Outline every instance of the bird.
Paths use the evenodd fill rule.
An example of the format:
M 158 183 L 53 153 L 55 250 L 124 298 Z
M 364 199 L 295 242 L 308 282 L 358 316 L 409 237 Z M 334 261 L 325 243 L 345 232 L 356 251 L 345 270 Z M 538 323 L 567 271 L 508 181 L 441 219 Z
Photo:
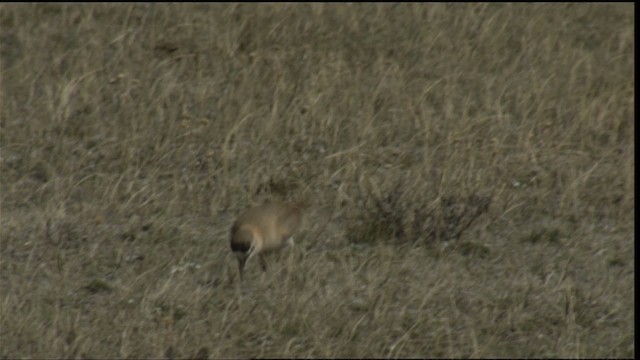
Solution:
M 262 270 L 266 272 L 267 266 L 264 258 L 264 254 L 280 249 L 286 245 L 293 246 L 294 242 L 293 236 L 301 229 L 303 213 L 308 206 L 306 202 L 287 202 L 275 201 L 265 203 L 250 208 L 238 216 L 231 226 L 230 237 L 230 243 L 231 249 L 238 261 L 240 279 L 242 280 L 244 269 L 249 259 L 258 255 Z

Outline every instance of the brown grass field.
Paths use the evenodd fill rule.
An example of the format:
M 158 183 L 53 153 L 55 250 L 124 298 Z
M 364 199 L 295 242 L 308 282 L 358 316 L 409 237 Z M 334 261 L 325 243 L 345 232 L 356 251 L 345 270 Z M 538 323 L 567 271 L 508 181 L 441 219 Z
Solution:
M 634 4 L 623 4 L 123 4 L 1 4 L 0 189 L 0 358 L 44 358 L 431 357 L 501 357 L 634 358 Z M 246 207 L 269 200 L 302 200 L 311 203 L 295 246 L 268 256 L 268 271 L 249 261 L 242 284 L 229 243 L 230 224 Z

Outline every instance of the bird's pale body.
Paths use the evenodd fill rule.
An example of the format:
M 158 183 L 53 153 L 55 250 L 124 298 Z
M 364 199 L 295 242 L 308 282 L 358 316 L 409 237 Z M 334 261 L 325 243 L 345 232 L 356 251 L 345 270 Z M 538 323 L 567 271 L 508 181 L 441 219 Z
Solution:
M 290 203 L 272 202 L 253 207 L 241 214 L 232 225 L 230 235 L 230 247 L 238 259 L 240 275 L 242 275 L 246 262 L 258 254 L 263 270 L 267 270 L 263 254 L 279 249 L 288 244 L 293 246 L 293 236 L 301 226 L 304 205 L 300 203 Z

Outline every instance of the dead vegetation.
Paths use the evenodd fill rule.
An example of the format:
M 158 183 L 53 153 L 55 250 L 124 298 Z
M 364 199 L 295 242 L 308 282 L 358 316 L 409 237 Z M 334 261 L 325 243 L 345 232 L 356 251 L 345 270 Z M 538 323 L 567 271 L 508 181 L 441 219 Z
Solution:
M 360 211 L 354 213 L 354 218 L 347 230 L 347 238 L 357 243 L 367 243 L 381 240 L 396 243 L 420 243 L 424 245 L 428 245 L 434 242 L 446 242 L 459 240 L 463 234 L 479 217 L 488 212 L 491 201 L 491 195 L 479 195 L 474 192 L 468 195 L 447 195 L 440 197 L 433 193 L 420 193 L 415 189 L 410 188 L 407 181 L 403 179 L 398 181 L 387 189 L 380 189 L 378 194 L 373 189 L 360 190 L 355 200 L 356 206 Z M 425 199 L 434 199 L 429 203 L 425 203 Z
M 1 4 L 0 17 L 0 358 L 468 357 L 634 357 L 634 16 L 631 4 Z M 233 281 L 238 270 L 227 241 L 232 220 L 247 206 L 268 199 L 310 199 L 309 223 L 290 252 L 283 252 L 266 275 L 258 271 L 247 274 L 245 289 Z

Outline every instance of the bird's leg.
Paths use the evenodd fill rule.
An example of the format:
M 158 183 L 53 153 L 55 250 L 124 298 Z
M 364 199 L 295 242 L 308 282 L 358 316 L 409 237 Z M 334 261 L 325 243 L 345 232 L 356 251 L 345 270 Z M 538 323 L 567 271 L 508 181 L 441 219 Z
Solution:
M 261 253 L 259 256 L 259 260 L 263 271 L 266 272 L 267 270 L 267 265 L 263 255 Z
M 243 255 L 238 255 L 237 260 L 238 258 L 239 273 L 240 281 L 242 281 L 244 268 L 248 259 L 248 258 L 246 255 L 242 254 Z

